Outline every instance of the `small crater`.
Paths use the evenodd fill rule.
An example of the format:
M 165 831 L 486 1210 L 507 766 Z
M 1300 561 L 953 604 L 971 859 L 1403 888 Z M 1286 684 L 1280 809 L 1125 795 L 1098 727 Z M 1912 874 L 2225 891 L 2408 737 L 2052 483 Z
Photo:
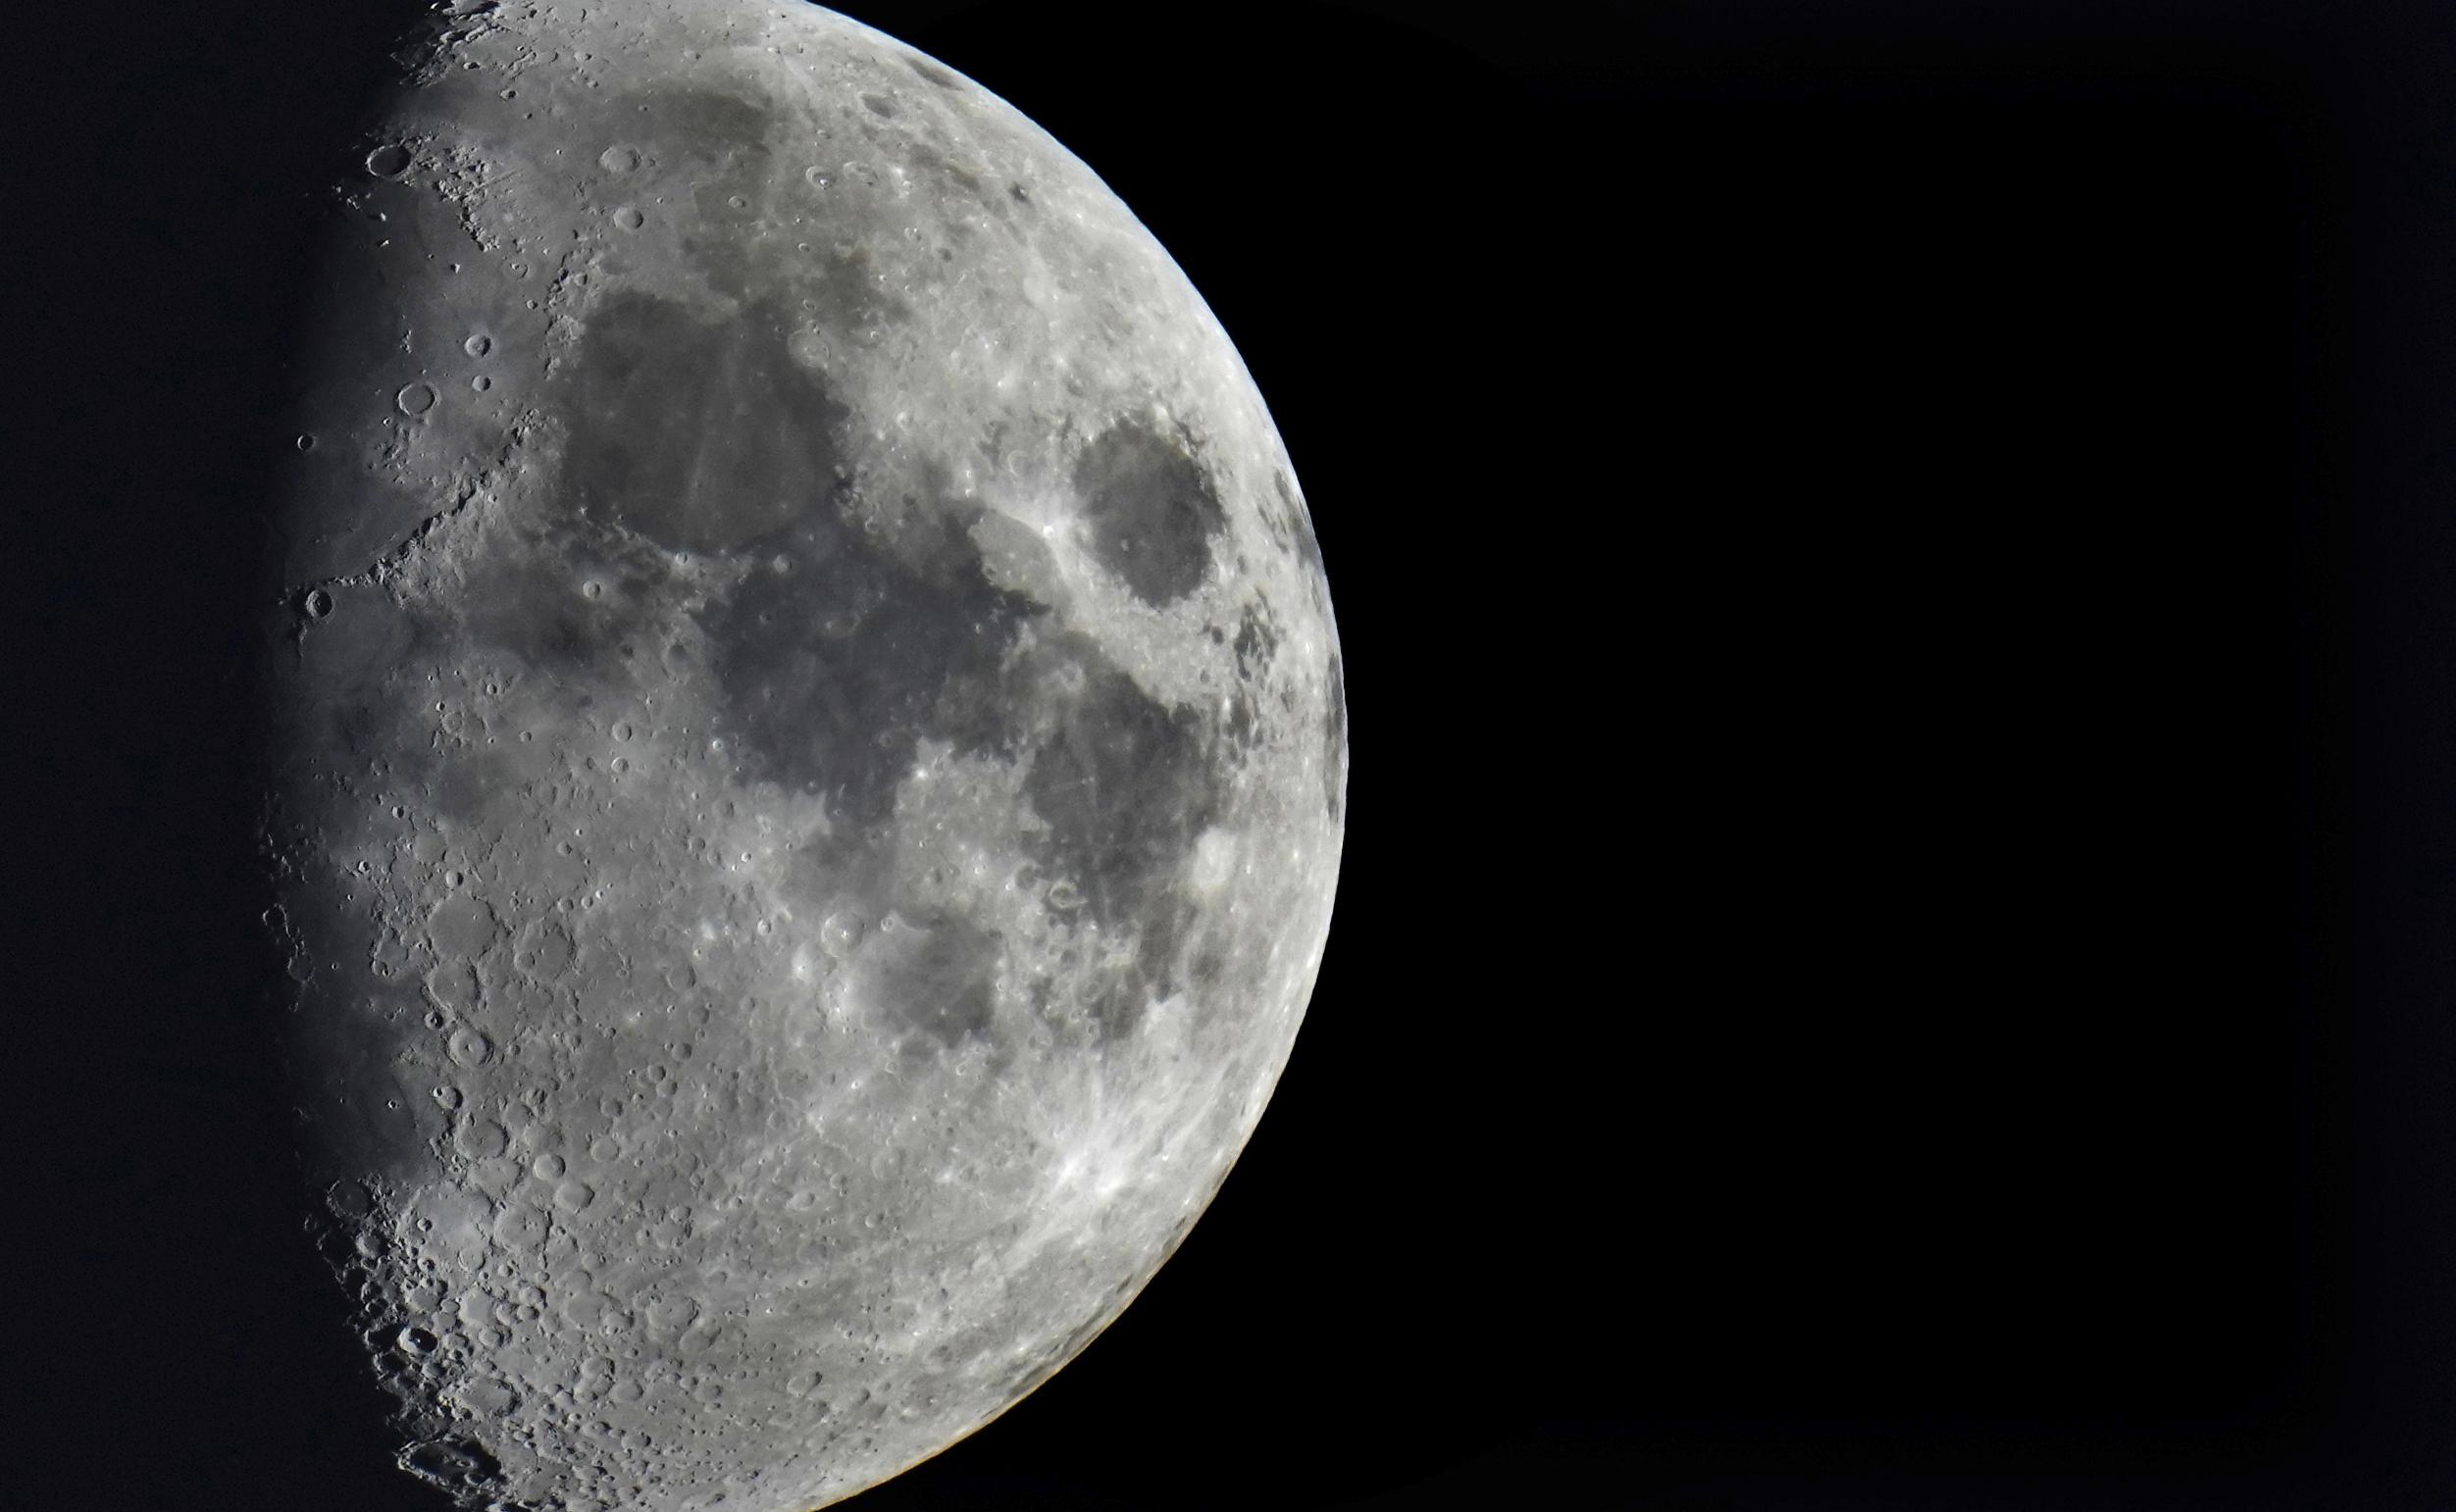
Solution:
M 614 210 L 611 218 L 615 226 L 626 231 L 638 231 L 644 224 L 644 214 L 636 207 L 624 206 Z
M 414 158 L 408 146 L 396 143 L 386 143 L 377 147 L 365 158 L 365 167 L 368 173 L 376 176 L 388 179 L 397 178 L 409 169 Z
M 464 351 L 473 358 L 484 358 L 491 351 L 492 343 L 490 336 L 484 332 L 476 332 L 467 337 L 463 344 Z
M 333 601 L 330 593 L 322 589 L 312 589 L 302 596 L 300 606 L 302 611 L 310 620 L 323 620 L 333 612 Z
M 639 169 L 642 161 L 640 152 L 636 148 L 625 144 L 616 144 L 608 147 L 599 155 L 598 162 L 605 171 L 615 174 L 629 174 Z
M 896 108 L 892 101 L 883 96 L 872 93 L 866 93 L 860 96 L 862 105 L 873 114 L 883 119 L 894 119 L 897 114 Z

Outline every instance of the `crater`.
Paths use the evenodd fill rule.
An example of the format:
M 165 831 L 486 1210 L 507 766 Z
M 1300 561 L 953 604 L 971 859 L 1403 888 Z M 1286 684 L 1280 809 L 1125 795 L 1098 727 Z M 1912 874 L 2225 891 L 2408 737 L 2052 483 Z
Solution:
M 491 908 L 482 900 L 463 894 L 445 898 L 431 912 L 428 924 L 429 935 L 435 950 L 446 959 L 472 959 L 484 954 L 489 948 L 499 927 Z
M 416 1445 L 403 1452 L 402 1465 L 424 1479 L 456 1491 L 494 1485 L 501 1479 L 501 1463 L 483 1447 L 467 1439 L 435 1439 Z

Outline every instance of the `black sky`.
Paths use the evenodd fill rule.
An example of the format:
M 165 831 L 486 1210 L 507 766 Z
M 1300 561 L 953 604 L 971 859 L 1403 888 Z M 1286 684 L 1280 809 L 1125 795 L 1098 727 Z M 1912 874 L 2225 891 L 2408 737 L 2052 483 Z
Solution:
M 1218 313 L 1271 404 L 1311 502 L 1342 626 L 1353 731 L 1347 869 L 1321 986 L 1282 1090 L 1214 1210 L 1142 1299 L 1074 1365 L 990 1430 L 857 1504 L 892 1509 L 2441 1508 L 2456 1503 L 2456 11 L 2429 4 L 1544 4 L 847 5 L 1011 100 L 1088 161 L 1160 236 Z M 244 733 L 253 563 L 310 191 L 332 166 L 404 6 L 266 0 L 46 19 L 12 42 L 16 205 L 7 608 L 18 622 L 7 852 L 16 986 L 0 1061 L 21 1087 L 0 1237 L 36 1277 L 10 1304 L 0 1505 L 413 1510 L 294 1218 L 278 1084 L 260 1030 Z

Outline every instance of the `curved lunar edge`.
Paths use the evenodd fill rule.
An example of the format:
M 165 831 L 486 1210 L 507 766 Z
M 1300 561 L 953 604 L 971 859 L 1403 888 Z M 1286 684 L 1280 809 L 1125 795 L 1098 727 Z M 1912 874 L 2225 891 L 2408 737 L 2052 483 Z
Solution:
M 640 2 L 438 11 L 334 193 L 269 599 L 270 847 L 290 972 L 289 1051 L 329 1244 L 399 1414 L 404 1465 L 475 1507 L 801 1512 L 888 1479 L 998 1415 L 1076 1354 L 1151 1278 L 1220 1185 L 1284 1066 L 1322 957 L 1343 837 L 1344 708 L 1336 634 L 1317 551 L 1283 445 L 1228 338 L 1175 265 L 1096 176 L 1001 100 L 870 28 L 800 5 Z

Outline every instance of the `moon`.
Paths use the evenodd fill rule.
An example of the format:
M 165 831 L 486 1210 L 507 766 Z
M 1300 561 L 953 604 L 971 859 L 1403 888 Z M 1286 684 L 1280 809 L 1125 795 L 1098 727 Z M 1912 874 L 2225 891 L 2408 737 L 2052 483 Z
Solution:
M 473 1507 L 804 1512 L 891 1478 L 993 1419 L 1076 1355 L 1147 1284 L 1218 1190 L 1289 1058 L 1324 952 L 1341 854 L 1348 758 L 1342 663 L 1320 554 L 1286 448 L 1230 339 L 1173 261 L 1088 167 L 982 86 L 876 31 L 818 8 L 709 0 L 504 7 L 465 2 L 430 20 L 333 185 L 266 570 L 267 852 L 279 885 L 288 1059 L 322 1236 L 396 1411 L 403 1466 Z

